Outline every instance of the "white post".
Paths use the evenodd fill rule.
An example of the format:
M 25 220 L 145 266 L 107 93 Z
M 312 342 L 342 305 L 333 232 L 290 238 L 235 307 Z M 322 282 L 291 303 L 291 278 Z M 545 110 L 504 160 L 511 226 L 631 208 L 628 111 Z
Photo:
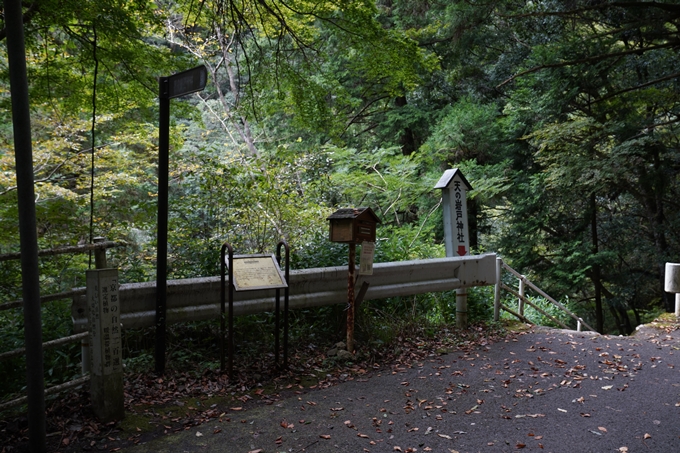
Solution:
M 675 316 L 680 317 L 680 264 L 676 263 L 666 263 L 665 270 L 665 291 L 671 293 L 676 293 L 675 302 Z
M 466 192 L 472 188 L 458 168 L 446 170 L 434 188 L 442 189 L 444 234 L 446 254 L 447 257 L 464 256 L 470 252 L 469 242 L 466 198 Z M 456 303 L 456 327 L 463 329 L 467 328 L 467 292 L 465 288 L 455 290 L 457 294 Z
M 582 326 L 581 319 L 580 317 L 577 321 L 577 332 L 581 332 Z
M 496 259 L 496 281 L 494 299 L 494 321 L 497 322 L 499 321 L 500 311 L 500 306 L 501 284 L 502 260 L 499 256 Z
M 521 278 L 519 280 L 519 290 L 518 309 L 518 313 L 522 316 L 524 316 L 524 311 L 525 283 L 525 276 L 521 274 Z

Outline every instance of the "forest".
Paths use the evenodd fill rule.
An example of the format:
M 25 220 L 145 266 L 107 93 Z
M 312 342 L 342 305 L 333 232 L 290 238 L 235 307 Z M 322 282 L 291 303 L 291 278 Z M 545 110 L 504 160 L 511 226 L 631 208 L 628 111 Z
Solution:
M 447 168 L 460 168 L 473 188 L 468 201 L 472 253 L 494 252 L 602 332 L 628 335 L 639 324 L 673 308 L 673 295 L 663 293 L 664 263 L 678 261 L 680 237 L 680 4 L 674 1 L 554 0 L 46 0 L 25 3 L 24 14 L 32 126 L 38 238 L 41 250 L 86 243 L 99 236 L 128 245 L 109 251 L 109 260 L 120 269 L 122 283 L 155 280 L 158 177 L 158 78 L 203 64 L 209 72 L 206 90 L 171 101 L 168 279 L 219 275 L 219 246 L 228 240 L 241 254 L 271 252 L 282 238 L 290 244 L 293 270 L 347 264 L 347 247 L 329 242 L 327 216 L 340 207 L 369 206 L 380 217 L 375 262 L 444 257 L 441 193 L 432 188 Z M 0 255 L 19 251 L 16 184 L 7 54 L 3 45 L 0 52 Z M 380 332 L 414 314 L 418 322 L 438 328 L 455 320 L 455 296 L 435 294 L 407 300 L 397 299 L 363 305 L 364 326 Z M 48 295 L 84 285 L 85 270 L 93 265 L 87 255 L 41 259 L 41 292 Z M 44 340 L 71 334 L 69 299 L 43 306 Z M 0 353 L 23 345 L 23 316 L 20 309 L 0 310 Z M 20 262 L 0 261 L 0 304 L 21 299 Z M 78 373 L 78 346 L 46 355 L 48 377 Z M 330 309 L 293 316 L 300 330 L 332 328 L 341 321 L 341 310 Z M 150 360 L 148 332 L 130 332 L 125 348 L 136 351 L 129 366 Z M 491 321 L 492 292 L 482 289 L 470 295 L 474 321 Z M 23 376 L 22 359 L 0 363 L 0 375 Z M 240 320 L 244 330 L 269 320 Z M 6 39 L 4 15 L 0 15 L 0 42 Z M 22 376 L 2 391 L 19 391 Z

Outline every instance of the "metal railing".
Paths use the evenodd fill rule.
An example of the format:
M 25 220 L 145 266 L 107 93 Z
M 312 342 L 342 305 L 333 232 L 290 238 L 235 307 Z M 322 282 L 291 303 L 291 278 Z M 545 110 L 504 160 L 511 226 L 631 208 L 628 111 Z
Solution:
M 524 322 L 531 324 L 536 324 L 525 316 L 524 309 L 526 304 L 528 305 L 561 327 L 568 330 L 574 330 L 563 322 L 547 312 L 529 299 L 526 295 L 526 288 L 531 289 L 544 299 L 576 321 L 577 326 L 576 330 L 580 332 L 584 327 L 591 331 L 597 332 L 580 317 L 572 312 L 563 305 L 543 291 L 530 281 L 526 277 L 503 262 L 502 258 L 498 257 L 496 264 L 496 271 L 497 277 L 494 306 L 494 320 L 498 322 L 500 315 L 500 310 L 502 309 Z M 501 303 L 501 291 L 504 290 L 517 297 L 518 303 L 516 311 Z M 517 290 L 503 283 L 502 274 L 503 269 L 507 271 L 518 279 L 518 288 Z
M 95 243 L 44 250 L 38 252 L 39 257 L 55 256 L 65 254 L 76 254 L 87 253 L 91 251 L 95 252 L 95 267 L 100 268 L 106 268 L 106 250 L 110 248 L 125 247 L 127 243 L 107 241 L 103 238 L 95 238 Z M 81 351 L 86 352 L 89 332 L 83 331 L 76 334 L 48 341 L 43 343 L 43 349 L 56 348 L 63 345 L 80 341 L 83 347 Z M 41 305 L 50 302 L 84 296 L 86 292 L 85 288 L 77 288 L 67 291 L 39 297 Z M 45 389 L 45 395 L 55 394 L 81 385 L 88 382 L 90 378 L 83 367 L 83 376 L 79 378 L 54 386 Z M 18 357 L 26 353 L 26 348 L 18 348 L 13 350 L 0 353 L 0 361 Z M 26 403 L 28 397 L 24 396 L 0 404 L 0 412 L 7 409 Z M 23 307 L 23 300 L 16 300 L 0 304 L 0 311 L 14 309 Z M 0 262 L 21 259 L 21 253 L 10 253 L 0 255 Z
M 376 263 L 371 276 L 360 276 L 356 283 L 356 287 L 361 287 L 363 282 L 369 283 L 364 300 L 378 299 L 452 290 L 474 286 L 490 286 L 496 283 L 495 254 L 382 263 Z M 167 324 L 220 318 L 220 276 L 178 280 L 168 280 L 167 285 Z M 341 304 L 347 304 L 347 266 L 294 270 L 290 271 L 289 290 L 289 306 L 290 310 Z M 155 282 L 122 284 L 119 289 L 121 320 L 124 329 L 154 326 L 156 313 Z M 275 302 L 271 290 L 258 290 L 234 293 L 234 316 L 240 316 L 275 311 Z M 74 297 L 72 312 L 75 333 L 85 331 L 88 327 L 86 296 Z

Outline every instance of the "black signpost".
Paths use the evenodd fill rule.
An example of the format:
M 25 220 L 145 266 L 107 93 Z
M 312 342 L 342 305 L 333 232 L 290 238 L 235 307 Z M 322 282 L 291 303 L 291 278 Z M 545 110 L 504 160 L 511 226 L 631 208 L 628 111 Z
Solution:
M 170 99 L 204 90 L 207 79 L 207 70 L 204 65 L 166 77 L 159 77 L 159 151 L 158 174 L 158 210 L 156 307 L 155 370 L 157 374 L 163 374 L 165 366 L 167 287 L 167 240 L 168 218 L 168 184 L 169 160 Z

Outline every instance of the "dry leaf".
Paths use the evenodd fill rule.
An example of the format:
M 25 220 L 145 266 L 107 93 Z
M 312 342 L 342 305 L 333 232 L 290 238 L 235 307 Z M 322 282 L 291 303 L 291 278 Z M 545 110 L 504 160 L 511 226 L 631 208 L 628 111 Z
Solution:
M 229 409 L 232 411 L 241 411 L 242 409 L 242 407 L 233 407 Z
M 247 453 L 262 453 L 263 451 L 262 449 L 258 449 L 256 450 L 252 450 Z
M 649 439 L 653 436 L 649 435 L 651 434 L 645 433 L 643 437 L 645 439 Z
M 324 435 L 320 435 L 320 438 L 326 439 L 330 439 L 331 437 L 331 436 L 327 434 L 322 434 Z
M 400 452 L 402 451 L 401 447 L 397 446 L 394 446 L 393 449 L 395 451 L 400 451 Z
M 357 436 L 363 438 L 369 438 L 369 436 L 365 434 L 361 433 L 358 433 Z
M 452 438 L 451 436 L 444 434 L 438 434 L 440 433 L 436 434 L 440 437 L 451 440 Z
M 624 446 L 619 448 L 619 452 L 623 453 L 627 453 L 628 452 L 628 448 Z
M 614 385 L 609 385 L 601 387 L 603 390 L 609 390 L 614 387 L 612 386 Z
M 598 427 L 599 430 L 605 433 L 607 432 L 607 429 L 604 427 Z
M 202 433 L 197 431 L 195 435 L 197 436 L 195 437 L 202 437 L 203 435 Z

